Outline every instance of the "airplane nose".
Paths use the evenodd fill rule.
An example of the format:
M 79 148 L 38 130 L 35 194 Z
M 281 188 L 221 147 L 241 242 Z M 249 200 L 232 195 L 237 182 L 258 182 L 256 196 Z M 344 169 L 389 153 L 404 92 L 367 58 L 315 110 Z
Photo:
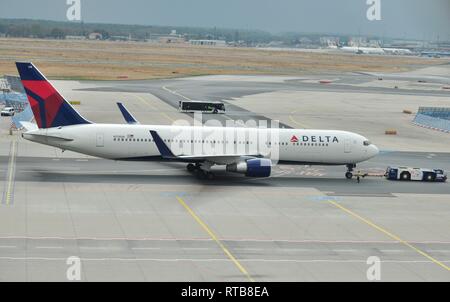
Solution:
M 370 144 L 370 157 L 373 157 L 379 154 L 379 150 L 376 146 L 372 144 L 371 146 Z

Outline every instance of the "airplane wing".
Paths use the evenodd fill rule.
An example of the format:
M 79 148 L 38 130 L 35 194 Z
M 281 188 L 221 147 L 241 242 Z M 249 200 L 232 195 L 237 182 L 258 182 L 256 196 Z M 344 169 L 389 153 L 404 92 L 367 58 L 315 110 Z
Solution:
M 239 162 L 244 160 L 246 159 L 257 158 L 258 156 L 247 155 L 243 154 L 231 154 L 233 155 L 225 154 L 223 155 L 217 154 L 213 155 L 203 155 L 185 156 L 181 156 L 177 157 L 180 161 L 193 162 L 208 162 L 220 165 L 226 165 Z
M 221 154 L 207 155 L 183 155 L 175 156 L 172 152 L 165 142 L 164 142 L 156 131 L 150 129 L 150 132 L 161 155 L 164 159 L 168 159 L 173 160 L 185 162 L 209 162 L 220 165 L 224 165 L 238 162 L 242 160 L 261 157 L 260 155 L 238 154 L 227 154 L 219 155 Z
M 121 102 L 117 102 L 117 104 L 124 118 L 128 124 L 140 124 L 134 117 L 126 108 Z

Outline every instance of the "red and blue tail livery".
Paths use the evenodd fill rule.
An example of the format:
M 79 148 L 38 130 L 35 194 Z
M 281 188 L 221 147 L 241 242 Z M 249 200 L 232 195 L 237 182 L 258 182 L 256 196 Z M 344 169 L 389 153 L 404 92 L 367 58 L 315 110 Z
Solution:
M 16 64 L 20 77 L 37 124 L 39 128 L 48 128 L 81 124 L 88 124 L 91 123 L 81 116 L 61 95 L 50 83 L 40 71 L 30 62 L 16 62 Z

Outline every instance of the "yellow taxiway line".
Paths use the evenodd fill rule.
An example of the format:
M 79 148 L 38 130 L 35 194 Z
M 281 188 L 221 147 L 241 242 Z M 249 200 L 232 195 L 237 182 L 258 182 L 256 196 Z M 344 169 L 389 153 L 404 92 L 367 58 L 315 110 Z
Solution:
M 295 124 L 305 129 L 309 128 L 311 127 L 306 127 L 308 126 L 304 124 L 297 121 L 297 119 L 296 121 L 292 115 L 289 115 L 289 119 Z M 291 111 L 291 114 L 295 114 L 296 112 L 297 111 L 293 111 L 292 113 Z
M 338 203 L 332 200 L 328 200 L 328 202 L 350 215 L 354 217 L 375 229 L 383 233 L 393 239 L 403 244 L 416 252 L 421 255 L 425 257 L 434 263 L 450 272 L 450 268 L 448 266 L 434 258 L 425 252 L 412 245 L 398 236 L 377 225 L 371 221 L 361 216 L 350 210 Z
M 194 219 L 208 234 L 219 246 L 222 250 L 235 265 L 247 278 L 249 281 L 254 282 L 254 280 L 250 275 L 248 272 L 242 265 L 232 254 L 224 245 L 218 238 L 213 231 L 209 228 L 207 224 L 201 220 L 201 219 L 186 203 L 181 197 L 177 196 L 176 198 L 178 201 L 188 212 Z
M 189 101 L 192 101 L 192 99 L 190 99 L 190 98 L 183 95 L 175 91 L 170 89 L 165 86 L 162 86 L 162 89 L 170 93 L 181 97 Z
M 134 94 L 134 96 L 140 100 L 145 104 L 151 107 L 153 110 L 158 111 L 161 115 L 169 120 L 173 123 L 175 120 L 168 115 L 164 112 L 162 112 L 152 105 L 146 100 L 144 98 L 137 94 Z

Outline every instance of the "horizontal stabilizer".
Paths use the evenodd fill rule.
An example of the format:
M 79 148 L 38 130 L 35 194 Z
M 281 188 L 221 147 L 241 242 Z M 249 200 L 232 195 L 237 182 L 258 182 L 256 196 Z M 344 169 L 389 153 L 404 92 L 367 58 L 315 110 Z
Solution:
M 23 137 L 27 139 L 36 138 L 41 138 L 42 140 L 51 141 L 64 141 L 66 142 L 73 141 L 73 139 L 60 136 L 50 135 L 36 133 L 30 132 L 25 132 L 24 134 L 23 132 Z
M 38 128 L 37 124 L 30 122 L 20 121 L 20 123 L 27 131 L 38 130 Z

